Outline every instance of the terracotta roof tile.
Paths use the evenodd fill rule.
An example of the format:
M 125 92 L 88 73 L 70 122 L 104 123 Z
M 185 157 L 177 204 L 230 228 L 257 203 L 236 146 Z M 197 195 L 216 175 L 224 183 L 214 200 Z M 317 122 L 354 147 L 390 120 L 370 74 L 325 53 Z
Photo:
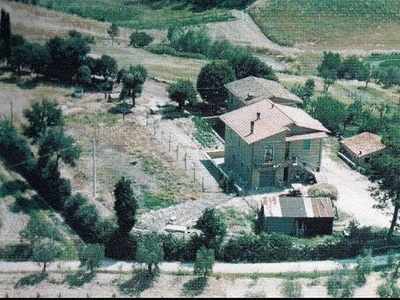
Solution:
M 253 143 L 268 137 L 290 130 L 291 125 L 295 125 L 324 132 L 330 132 L 319 122 L 300 109 L 283 105 L 276 104 L 270 100 L 265 99 L 255 103 L 235 110 L 219 116 L 221 120 L 249 144 Z M 254 121 L 253 133 L 251 131 L 251 122 Z M 257 113 L 261 114 L 260 117 L 257 121 Z
M 299 104 L 303 103 L 302 99 L 285 89 L 282 85 L 275 81 L 265 79 L 251 76 L 238 80 L 225 84 L 225 87 L 233 94 L 244 102 L 247 103 L 255 98 L 262 96 L 270 99 L 278 98 Z M 280 100 L 276 99 L 276 103 Z
M 361 157 L 381 150 L 386 149 L 385 145 L 381 141 L 381 136 L 368 132 L 363 132 L 352 137 L 348 138 L 342 140 L 341 143 L 345 146 L 352 152 L 357 155 Z

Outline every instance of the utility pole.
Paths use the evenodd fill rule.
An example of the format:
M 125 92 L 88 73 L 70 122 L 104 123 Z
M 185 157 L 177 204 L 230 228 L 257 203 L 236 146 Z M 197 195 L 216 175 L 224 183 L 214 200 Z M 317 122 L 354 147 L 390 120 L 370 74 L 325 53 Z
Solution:
M 92 195 L 94 199 L 96 196 L 96 142 L 95 138 L 93 138 L 92 143 L 92 170 L 93 188 L 93 193 Z
M 10 111 L 11 109 L 10 114 L 10 124 L 12 127 L 13 123 L 13 101 L 11 101 L 10 106 Z

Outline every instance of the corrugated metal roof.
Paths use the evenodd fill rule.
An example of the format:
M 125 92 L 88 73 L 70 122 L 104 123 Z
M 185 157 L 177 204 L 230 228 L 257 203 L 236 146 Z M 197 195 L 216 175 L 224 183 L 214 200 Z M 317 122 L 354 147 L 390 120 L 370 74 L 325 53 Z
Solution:
M 265 217 L 277 217 L 300 218 L 332 218 L 335 216 L 333 207 L 332 202 L 329 198 L 325 197 L 288 197 L 271 196 L 262 198 L 262 203 L 264 206 L 264 213 Z
M 381 136 L 368 132 L 363 132 L 352 137 L 344 139 L 340 142 L 344 145 L 352 152 L 360 157 L 382 150 L 386 148 L 384 144 L 381 141 Z
M 228 83 L 224 85 L 229 91 L 244 102 L 250 101 L 257 97 L 263 96 L 267 98 L 278 98 L 299 104 L 303 103 L 302 99 L 290 92 L 277 82 L 253 76 L 250 76 L 245 78 Z
M 314 119 L 301 109 L 277 104 L 267 99 L 265 99 L 260 101 L 224 114 L 220 116 L 220 119 L 243 139 L 244 139 L 246 143 L 251 144 L 258 141 L 289 130 L 290 126 L 294 125 L 324 132 L 330 132 L 320 122 Z M 251 122 L 254 121 L 253 133 L 251 131 Z M 257 113 L 260 113 L 260 117 L 257 121 Z

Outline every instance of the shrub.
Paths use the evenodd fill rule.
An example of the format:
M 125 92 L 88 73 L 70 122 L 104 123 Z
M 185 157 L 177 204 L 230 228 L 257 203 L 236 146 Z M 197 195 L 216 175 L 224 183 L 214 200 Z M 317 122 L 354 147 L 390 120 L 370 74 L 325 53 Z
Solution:
M 136 48 L 141 48 L 150 44 L 153 40 L 153 39 L 151 36 L 144 32 L 143 32 L 136 31 L 132 33 L 130 37 L 130 45 Z

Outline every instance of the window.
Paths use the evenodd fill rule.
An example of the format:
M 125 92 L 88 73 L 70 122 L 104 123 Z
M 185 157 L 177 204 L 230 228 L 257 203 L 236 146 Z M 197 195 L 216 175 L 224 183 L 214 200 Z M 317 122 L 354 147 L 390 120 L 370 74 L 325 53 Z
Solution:
M 273 159 L 273 148 L 271 146 L 267 146 L 265 150 L 265 154 L 264 159 L 265 162 L 271 162 Z
M 302 150 L 305 151 L 310 151 L 311 147 L 311 141 L 309 140 L 303 140 L 302 145 Z

